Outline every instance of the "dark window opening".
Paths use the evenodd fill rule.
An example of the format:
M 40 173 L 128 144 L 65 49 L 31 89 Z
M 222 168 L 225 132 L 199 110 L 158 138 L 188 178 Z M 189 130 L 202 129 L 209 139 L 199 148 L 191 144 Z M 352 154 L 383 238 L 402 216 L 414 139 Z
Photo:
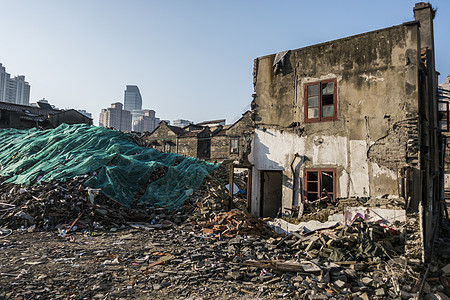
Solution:
M 164 152 L 169 153 L 170 151 L 170 144 L 169 143 L 165 143 L 164 146 Z
M 449 110 L 449 102 L 445 101 L 440 101 L 438 102 L 439 108 L 439 113 L 438 111 L 439 116 L 438 117 L 439 123 L 439 127 L 441 131 L 445 131 L 446 132 L 450 131 L 450 120 L 449 115 L 450 117 Z
M 305 196 L 306 200 L 311 201 L 315 201 L 319 199 L 328 197 L 333 203 L 336 198 L 336 178 L 334 169 L 305 169 Z

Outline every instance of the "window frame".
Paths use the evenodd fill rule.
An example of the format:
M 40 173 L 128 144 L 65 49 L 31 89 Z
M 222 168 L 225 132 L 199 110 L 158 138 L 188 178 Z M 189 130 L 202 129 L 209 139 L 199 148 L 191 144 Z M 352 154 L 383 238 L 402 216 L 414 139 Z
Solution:
M 230 154 L 239 154 L 239 137 L 231 137 L 230 140 L 230 146 L 229 150 Z M 233 147 L 233 142 L 235 141 L 236 143 L 236 147 Z M 232 150 L 237 149 L 234 151 Z
M 312 192 L 308 190 L 308 182 L 312 182 L 313 181 L 308 181 L 308 172 L 317 172 L 318 174 L 318 187 L 317 194 L 320 195 L 317 199 L 322 198 L 322 173 L 325 172 L 332 172 L 333 174 L 333 188 L 332 197 L 331 201 L 334 202 L 336 201 L 336 192 L 337 194 L 336 185 L 337 187 L 336 169 L 334 168 L 306 168 L 305 167 L 304 172 L 303 190 L 304 194 L 303 196 L 306 201 L 308 198 L 308 192 Z
M 334 79 L 330 79 L 313 82 L 305 83 L 304 88 L 304 122 L 307 123 L 333 121 L 337 120 L 337 78 L 332 78 Z M 322 114 L 323 107 L 322 88 L 322 84 L 332 82 L 334 83 L 333 92 L 333 103 L 334 107 L 333 116 L 329 117 L 323 117 Z M 308 118 L 308 86 L 318 85 L 318 108 L 319 112 L 317 118 Z
M 171 146 L 169 142 L 165 142 L 164 145 L 164 151 L 162 152 L 166 153 L 170 153 L 171 152 L 170 149 L 171 151 Z
M 447 101 L 438 101 L 438 122 L 439 128 L 441 132 L 449 132 L 450 130 L 450 121 L 449 102 Z M 446 129 L 442 129 L 441 122 L 441 121 L 445 122 L 444 125 L 446 122 Z M 440 110 L 441 104 L 443 104 L 445 108 L 444 110 Z M 443 117 L 440 116 L 445 116 Z

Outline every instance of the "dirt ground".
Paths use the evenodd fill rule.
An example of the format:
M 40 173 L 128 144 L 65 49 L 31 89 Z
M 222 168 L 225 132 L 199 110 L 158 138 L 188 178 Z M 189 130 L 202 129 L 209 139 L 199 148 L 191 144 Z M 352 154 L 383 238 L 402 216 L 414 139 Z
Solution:
M 223 274 L 228 272 L 226 268 L 217 267 L 222 262 L 207 261 L 209 256 L 200 251 L 205 248 L 207 253 L 215 250 L 217 244 L 207 239 L 197 238 L 187 228 L 152 231 L 141 229 L 127 229 L 116 232 L 93 232 L 77 233 L 64 237 L 59 236 L 57 231 L 22 233 L 15 231 L 0 240 L 0 299 L 108 299 L 119 298 L 154 299 L 189 298 L 194 299 L 219 298 L 240 298 L 250 296 L 257 296 L 258 291 L 253 285 L 224 279 Z M 152 262 L 165 257 L 170 259 L 168 262 L 152 266 Z
M 253 267 L 244 264 L 248 259 L 289 260 L 294 256 L 276 246 L 280 240 L 266 239 L 259 236 L 237 236 L 233 238 L 208 238 L 186 221 L 182 225 L 167 229 L 125 228 L 114 231 L 96 231 L 72 232 L 64 236 L 57 231 L 34 231 L 2 229 L 0 237 L 0 299 L 189 299 L 261 299 L 284 298 L 309 299 L 373 299 L 414 299 L 413 291 L 418 281 L 399 280 L 401 293 L 393 298 L 389 270 L 396 266 L 378 262 L 356 264 L 351 268 L 330 264 L 316 263 L 322 267 L 321 274 L 291 273 Z M 443 294 L 444 289 L 435 283 L 428 292 Z M 399 274 L 401 269 L 392 274 Z

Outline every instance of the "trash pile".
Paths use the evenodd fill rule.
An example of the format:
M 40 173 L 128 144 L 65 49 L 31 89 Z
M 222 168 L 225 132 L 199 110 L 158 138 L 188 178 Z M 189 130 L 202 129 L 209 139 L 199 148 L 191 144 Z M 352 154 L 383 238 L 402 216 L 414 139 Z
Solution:
M 395 229 L 381 226 L 376 223 L 367 223 L 358 218 L 351 226 L 339 225 L 329 229 L 320 229 L 315 231 L 293 232 L 285 236 L 282 240 L 277 243 L 277 247 L 285 248 L 285 251 L 301 259 L 318 259 L 335 262 L 350 261 L 361 261 L 370 262 L 375 258 L 378 260 L 392 257 L 396 257 L 404 253 L 405 237 L 401 229 Z
M 186 200 L 202 183 L 205 176 L 213 172 L 220 166 L 170 153 L 161 153 L 155 150 L 137 146 L 128 136 L 120 132 L 100 127 L 93 127 L 85 125 L 68 125 L 64 124 L 55 129 L 41 131 L 34 129 L 28 130 L 0 129 L 0 138 L 3 142 L 0 146 L 0 225 L 12 228 L 39 228 L 46 229 L 63 228 L 69 231 L 78 228 L 89 228 L 104 229 L 119 228 L 131 222 L 146 222 L 152 225 L 165 220 L 179 222 L 183 221 L 181 210 Z

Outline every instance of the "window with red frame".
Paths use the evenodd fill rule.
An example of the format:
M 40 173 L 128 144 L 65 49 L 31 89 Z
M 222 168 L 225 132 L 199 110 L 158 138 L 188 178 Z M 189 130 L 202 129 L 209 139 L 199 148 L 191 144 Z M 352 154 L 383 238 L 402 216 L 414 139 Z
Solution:
M 333 202 L 336 198 L 336 178 L 334 169 L 305 169 L 305 178 L 304 182 L 305 192 L 305 196 L 306 200 L 310 201 L 314 201 L 324 197 L 329 196 Z
M 331 79 L 313 83 L 309 83 L 305 85 L 305 122 L 331 121 L 337 119 L 337 94 L 336 79 Z

